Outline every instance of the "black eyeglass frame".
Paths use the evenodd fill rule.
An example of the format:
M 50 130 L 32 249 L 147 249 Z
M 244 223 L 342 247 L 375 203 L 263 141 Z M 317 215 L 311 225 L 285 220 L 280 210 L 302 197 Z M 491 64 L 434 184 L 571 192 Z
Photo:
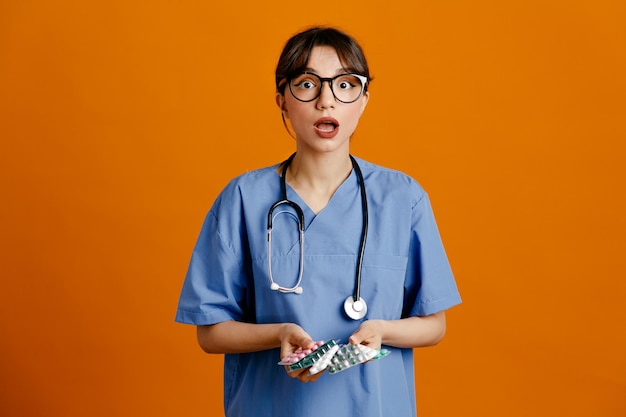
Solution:
M 293 77 L 286 78 L 286 84 L 288 84 L 292 96 L 297 100 L 301 102 L 310 102 L 316 100 L 320 96 L 324 86 L 324 82 L 328 82 L 329 86 L 334 98 L 339 102 L 346 104 L 355 103 L 367 91 L 368 77 L 360 74 L 352 73 L 348 73 L 340 74 L 334 77 L 324 78 L 312 72 L 302 72 Z M 335 93 L 333 88 L 333 84 L 336 79 L 344 76 L 355 76 L 361 83 L 361 90 L 358 96 L 353 101 L 344 101 L 338 98 Z M 292 80 L 305 74 L 314 76 L 320 80 L 320 88 L 316 96 L 308 100 L 302 100 L 295 95 L 292 89 Z M 283 92 L 284 90 L 284 84 L 283 86 Z

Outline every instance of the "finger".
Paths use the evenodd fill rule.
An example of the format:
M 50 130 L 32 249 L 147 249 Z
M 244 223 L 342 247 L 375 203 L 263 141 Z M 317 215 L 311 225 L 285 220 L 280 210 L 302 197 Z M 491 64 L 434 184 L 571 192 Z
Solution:
M 309 336 L 300 338 L 297 344 L 302 348 L 305 349 L 311 349 L 313 348 L 315 343 Z
M 301 376 L 309 369 L 302 369 L 289 372 L 288 367 L 285 367 L 286 370 L 289 376 L 288 377 L 301 379 Z
M 312 375 L 309 381 L 310 382 L 314 382 L 318 380 L 324 372 L 320 372 L 313 375 Z
M 349 342 L 353 344 L 359 344 L 361 343 L 369 337 L 366 331 L 364 331 L 363 327 L 359 327 L 349 338 Z
M 306 373 L 302 373 L 299 378 L 301 382 L 307 383 L 308 382 L 314 382 L 321 376 L 323 372 L 315 373 L 317 374 L 312 375 L 308 372 L 304 372 Z

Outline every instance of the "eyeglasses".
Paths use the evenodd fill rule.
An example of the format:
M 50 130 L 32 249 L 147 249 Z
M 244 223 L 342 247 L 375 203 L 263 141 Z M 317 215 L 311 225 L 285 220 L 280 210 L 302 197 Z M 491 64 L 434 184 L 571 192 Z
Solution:
M 320 96 L 324 82 L 328 82 L 334 97 L 337 101 L 348 104 L 354 102 L 359 99 L 366 89 L 368 79 L 366 76 L 355 74 L 341 74 L 331 78 L 323 78 L 313 73 L 305 72 L 287 80 L 292 94 L 297 100 L 304 102 L 309 102 L 315 100 Z

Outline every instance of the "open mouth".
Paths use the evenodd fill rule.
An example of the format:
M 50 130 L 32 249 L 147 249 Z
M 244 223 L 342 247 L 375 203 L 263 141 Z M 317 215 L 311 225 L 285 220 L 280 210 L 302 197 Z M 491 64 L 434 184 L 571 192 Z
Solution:
M 338 131 L 339 125 L 338 120 L 331 118 L 321 118 L 315 122 L 314 127 L 318 135 L 322 137 L 332 137 L 336 135 Z

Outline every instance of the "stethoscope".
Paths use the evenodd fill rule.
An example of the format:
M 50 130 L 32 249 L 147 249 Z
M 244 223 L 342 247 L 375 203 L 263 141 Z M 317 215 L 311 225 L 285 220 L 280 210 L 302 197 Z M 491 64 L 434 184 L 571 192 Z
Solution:
M 269 276 L 271 289 L 283 293 L 290 293 L 301 294 L 303 290 L 300 284 L 302 279 L 304 268 L 304 215 L 300 206 L 296 203 L 287 199 L 286 188 L 286 172 L 295 155 L 295 152 L 283 163 L 280 186 L 281 186 L 282 199 L 273 204 L 268 212 L 267 225 L 268 274 Z M 285 287 L 281 286 L 274 280 L 272 272 L 271 252 L 271 245 L 272 225 L 274 218 L 282 213 L 289 214 L 295 217 L 297 221 L 299 233 L 299 248 L 300 250 L 298 278 L 296 284 L 292 287 Z M 367 305 L 364 299 L 360 297 L 361 272 L 367 234 L 368 224 L 368 207 L 363 176 L 359 166 L 355 159 L 350 155 L 351 162 L 357 176 L 359 183 L 362 206 L 362 231 L 361 236 L 355 276 L 355 286 L 353 295 L 348 296 L 344 302 L 344 309 L 349 318 L 356 320 L 362 319 L 367 314 Z M 274 213 L 275 209 L 283 205 L 288 205 L 295 211 L 295 215 L 290 211 L 285 210 Z

